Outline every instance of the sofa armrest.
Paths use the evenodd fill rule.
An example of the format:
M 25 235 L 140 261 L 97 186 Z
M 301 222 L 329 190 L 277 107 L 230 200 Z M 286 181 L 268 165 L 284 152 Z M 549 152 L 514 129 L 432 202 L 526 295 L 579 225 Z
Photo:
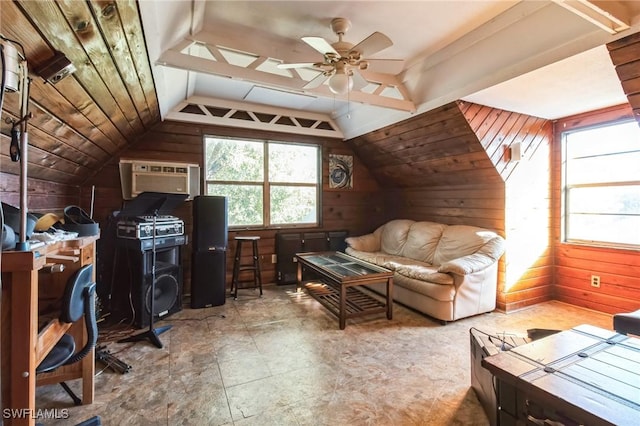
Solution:
M 345 239 L 345 242 L 352 248 L 359 251 L 366 252 L 375 252 L 380 250 L 380 239 L 379 234 L 373 233 L 355 237 L 349 237 Z
M 438 267 L 438 272 L 451 273 L 462 275 L 468 275 L 483 270 L 496 262 L 504 252 L 504 238 L 497 236 L 489 241 L 475 253 L 458 258 L 445 262 Z
M 459 275 L 468 275 L 482 270 L 492 265 L 496 261 L 486 256 L 476 253 L 465 256 L 445 262 L 438 267 L 438 272 L 445 273 L 451 273 Z

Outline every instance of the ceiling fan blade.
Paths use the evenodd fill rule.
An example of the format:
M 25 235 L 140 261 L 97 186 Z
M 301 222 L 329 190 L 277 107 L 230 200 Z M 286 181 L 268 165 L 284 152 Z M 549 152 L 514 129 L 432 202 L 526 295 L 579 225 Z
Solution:
M 310 36 L 306 37 L 302 37 L 302 40 L 310 46 L 319 52 L 324 55 L 330 54 L 335 55 L 339 57 L 339 53 L 322 37 L 317 37 Z
M 388 74 L 396 75 L 403 71 L 404 67 L 404 60 L 398 59 L 369 59 L 365 61 L 369 64 L 367 69 L 376 72 Z
M 277 68 L 282 69 L 304 68 L 311 68 L 313 67 L 315 63 L 281 63 L 277 65 Z
M 353 81 L 353 90 L 357 90 L 358 91 L 362 89 L 368 85 L 369 83 L 360 73 L 358 69 L 352 69 L 353 73 L 352 77 Z
M 307 89 L 313 89 L 318 87 L 324 83 L 330 76 L 331 75 L 327 75 L 324 73 L 320 73 L 320 74 L 311 80 L 302 88 Z
M 374 32 L 369 36 L 351 49 L 351 52 L 355 51 L 361 54 L 361 56 L 366 57 L 374 54 L 393 45 L 393 43 L 390 38 L 383 34 L 379 32 Z

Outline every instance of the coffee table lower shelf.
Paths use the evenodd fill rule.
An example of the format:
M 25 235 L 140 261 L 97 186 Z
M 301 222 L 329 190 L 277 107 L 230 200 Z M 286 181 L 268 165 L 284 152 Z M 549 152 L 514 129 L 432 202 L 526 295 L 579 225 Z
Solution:
M 357 288 L 351 287 L 346 287 L 344 318 L 341 318 L 340 301 L 340 287 L 330 284 L 314 281 L 303 284 L 309 294 L 326 308 L 333 314 L 341 320 L 341 324 L 347 319 L 373 314 L 387 312 L 386 304 Z

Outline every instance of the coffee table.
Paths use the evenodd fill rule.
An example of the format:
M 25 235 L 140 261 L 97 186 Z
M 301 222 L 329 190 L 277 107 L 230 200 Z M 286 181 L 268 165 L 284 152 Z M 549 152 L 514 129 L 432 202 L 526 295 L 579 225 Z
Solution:
M 308 293 L 332 313 L 338 317 L 340 329 L 345 329 L 347 319 L 378 313 L 386 312 L 387 319 L 391 320 L 393 313 L 393 303 L 392 299 L 393 285 L 393 272 L 389 270 L 358 259 L 340 252 L 319 252 L 301 253 L 295 254 L 298 262 L 297 281 L 297 291 L 302 285 L 306 288 Z M 371 293 L 366 293 L 356 287 L 381 282 L 386 282 L 386 299 L 374 297 Z M 320 279 L 303 282 L 302 273 L 304 267 L 316 273 Z

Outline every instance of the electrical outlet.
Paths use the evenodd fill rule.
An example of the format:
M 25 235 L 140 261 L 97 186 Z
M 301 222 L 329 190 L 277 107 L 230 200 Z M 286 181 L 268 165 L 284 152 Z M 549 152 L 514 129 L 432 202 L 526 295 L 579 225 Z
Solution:
M 272 254 L 271 257 L 271 263 L 273 264 L 277 263 L 277 256 L 276 254 Z
M 599 288 L 600 286 L 600 276 L 595 275 L 591 275 L 591 286 L 594 287 Z

